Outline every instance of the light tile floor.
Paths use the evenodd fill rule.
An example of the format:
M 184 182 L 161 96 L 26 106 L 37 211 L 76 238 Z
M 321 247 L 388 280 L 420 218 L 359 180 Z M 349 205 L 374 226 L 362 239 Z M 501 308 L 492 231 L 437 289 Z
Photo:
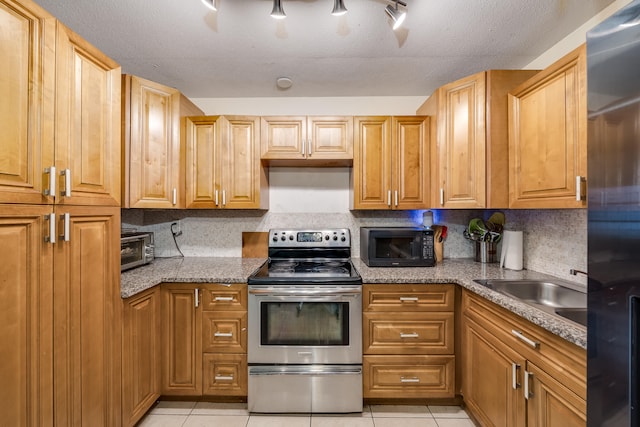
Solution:
M 291 415 L 271 414 L 249 414 L 244 403 L 177 402 L 171 401 L 159 401 L 138 424 L 141 427 L 208 427 L 212 426 L 227 427 L 473 427 L 474 425 L 464 410 L 456 406 L 425 406 L 383 405 L 366 405 L 362 413 L 354 414 L 295 414 Z

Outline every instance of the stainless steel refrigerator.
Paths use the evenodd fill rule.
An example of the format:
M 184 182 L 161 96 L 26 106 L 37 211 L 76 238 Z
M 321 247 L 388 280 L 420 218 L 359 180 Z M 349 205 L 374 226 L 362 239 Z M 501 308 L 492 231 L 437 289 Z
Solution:
M 638 361 L 640 330 L 640 46 L 640 0 L 636 0 L 587 33 L 588 127 L 588 321 L 587 415 L 589 427 L 613 427 L 640 426 L 638 409 L 640 367 Z

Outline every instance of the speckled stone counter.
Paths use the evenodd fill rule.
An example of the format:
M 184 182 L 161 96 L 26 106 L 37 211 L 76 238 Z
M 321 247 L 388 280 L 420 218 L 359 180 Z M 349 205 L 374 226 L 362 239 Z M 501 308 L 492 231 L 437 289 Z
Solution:
M 475 279 L 557 279 L 548 275 L 527 270 L 517 271 L 500 269 L 497 264 L 482 264 L 469 259 L 446 259 L 435 267 L 425 268 L 378 268 L 367 267 L 359 258 L 353 258 L 353 263 L 360 274 L 365 284 L 379 283 L 390 284 L 415 283 L 450 283 L 457 284 L 507 309 L 529 321 L 583 348 L 587 345 L 587 329 L 558 316 L 553 315 L 487 288 L 473 281 Z M 152 264 L 125 272 L 121 276 L 121 297 L 127 298 L 163 282 L 208 283 L 246 283 L 248 277 L 266 260 L 261 258 L 190 257 L 180 258 L 156 259 Z

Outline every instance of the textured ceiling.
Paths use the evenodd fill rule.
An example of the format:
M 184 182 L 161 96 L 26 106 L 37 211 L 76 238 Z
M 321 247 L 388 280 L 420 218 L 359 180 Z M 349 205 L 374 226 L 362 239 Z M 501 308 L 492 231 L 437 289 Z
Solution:
M 330 14 L 333 4 L 332 0 L 282 0 L 287 19 L 277 20 L 270 17 L 272 0 L 217 0 L 218 12 L 212 12 L 197 0 L 35 0 L 42 6 L 75 31 L 120 63 L 124 72 L 147 78 L 179 89 L 189 97 L 342 96 L 410 96 L 427 95 L 444 83 L 469 74 L 488 69 L 522 68 L 610 4 L 614 0 L 405 0 L 408 5 L 407 19 L 401 29 L 393 31 L 384 10 L 388 2 L 383 0 L 344 0 L 349 13 L 338 18 Z M 284 91 L 277 88 L 275 82 L 280 75 L 293 79 L 293 87 Z

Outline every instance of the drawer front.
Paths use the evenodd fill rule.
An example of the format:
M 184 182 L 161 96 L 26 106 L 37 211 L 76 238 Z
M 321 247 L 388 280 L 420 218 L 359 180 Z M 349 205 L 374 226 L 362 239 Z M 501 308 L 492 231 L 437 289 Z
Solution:
M 221 284 L 207 284 L 201 291 L 201 304 L 204 311 L 218 310 L 219 311 L 242 311 L 247 309 L 247 288 L 246 284 L 233 284 L 229 285 Z
M 202 312 L 203 352 L 236 353 L 246 353 L 247 333 L 247 312 Z
M 455 356 L 364 356 L 363 361 L 364 398 L 447 398 L 454 397 L 455 371 Z
M 418 284 L 416 285 L 383 285 L 363 285 L 363 311 L 400 311 L 404 312 L 411 311 L 454 311 L 455 286 L 447 284 L 441 285 Z
M 454 354 L 454 313 L 450 312 L 418 313 L 395 313 L 391 315 L 384 313 L 363 313 L 363 354 Z
M 205 353 L 203 356 L 203 394 L 217 396 L 247 396 L 247 378 L 248 376 L 246 355 L 240 354 L 227 354 Z

